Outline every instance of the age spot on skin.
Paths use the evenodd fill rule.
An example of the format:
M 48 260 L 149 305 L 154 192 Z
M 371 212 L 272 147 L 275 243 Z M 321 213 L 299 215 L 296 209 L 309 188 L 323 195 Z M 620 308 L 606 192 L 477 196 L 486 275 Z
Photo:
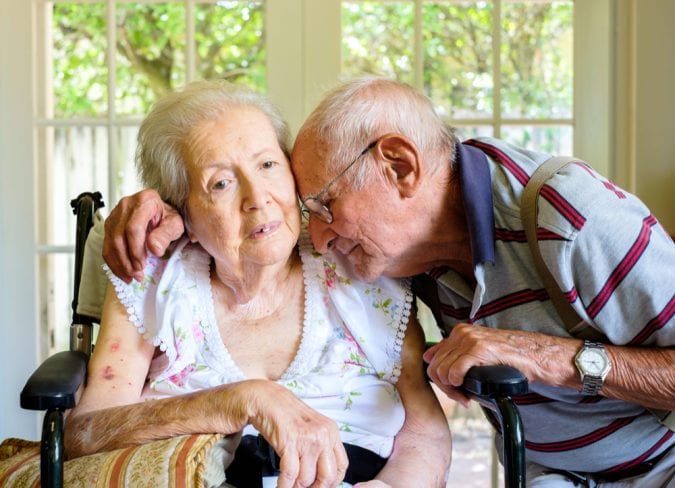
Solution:
M 102 375 L 104 379 L 109 380 L 110 380 L 114 378 L 114 374 L 113 370 L 111 366 L 106 366 L 103 371 Z

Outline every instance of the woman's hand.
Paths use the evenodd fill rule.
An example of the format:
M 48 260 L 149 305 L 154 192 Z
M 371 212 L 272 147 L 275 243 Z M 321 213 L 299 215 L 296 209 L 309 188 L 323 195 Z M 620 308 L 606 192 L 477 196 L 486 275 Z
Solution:
M 171 242 L 181 237 L 184 231 L 184 226 L 182 218 L 176 209 L 162 201 L 158 193 L 152 189 L 147 189 L 121 199 L 105 221 L 105 234 L 102 253 L 104 259 L 113 273 L 128 283 L 133 279 L 141 280 L 147 254 L 146 249 L 158 256 L 163 256 Z
M 379 480 L 370 480 L 372 481 L 363 482 L 353 485 L 354 488 L 391 488 L 391 485 Z
M 253 414 L 249 421 L 272 446 L 280 457 L 280 473 L 278 483 L 278 488 L 303 487 L 333 487 L 338 485 L 344 478 L 348 463 L 348 459 L 335 422 L 312 409 L 296 397 L 287 389 L 273 382 L 256 380 L 256 389 L 253 395 Z

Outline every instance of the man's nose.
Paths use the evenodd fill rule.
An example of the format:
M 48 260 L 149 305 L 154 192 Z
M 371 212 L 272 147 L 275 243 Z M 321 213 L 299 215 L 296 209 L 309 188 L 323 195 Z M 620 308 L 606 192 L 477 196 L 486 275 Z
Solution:
M 332 230 L 330 225 L 324 222 L 316 216 L 310 215 L 308 229 L 315 249 L 320 253 L 326 253 L 332 249 L 334 242 L 337 238 L 337 234 Z

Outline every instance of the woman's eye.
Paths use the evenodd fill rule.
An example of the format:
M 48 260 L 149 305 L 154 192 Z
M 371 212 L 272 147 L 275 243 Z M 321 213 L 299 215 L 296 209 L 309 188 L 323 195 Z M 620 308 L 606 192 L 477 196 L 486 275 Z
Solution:
M 212 188 L 214 189 L 212 190 L 221 190 L 226 188 L 230 183 L 228 180 L 220 180 L 216 182 L 215 183 Z
M 274 161 L 265 161 L 262 165 L 263 168 L 266 169 L 270 169 L 276 165 L 277 163 Z

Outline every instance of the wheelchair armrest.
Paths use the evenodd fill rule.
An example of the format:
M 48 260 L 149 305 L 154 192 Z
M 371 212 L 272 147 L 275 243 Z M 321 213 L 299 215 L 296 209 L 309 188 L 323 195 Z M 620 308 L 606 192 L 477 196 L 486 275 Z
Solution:
M 464 379 L 461 389 L 465 392 L 470 395 L 488 399 L 493 399 L 497 397 L 510 397 L 517 395 L 528 393 L 528 381 L 526 376 L 517 369 L 509 366 L 499 365 L 491 365 L 489 366 L 475 366 L 469 369 Z
M 20 404 L 23 409 L 40 410 L 58 409 L 63 410 L 74 407 L 76 402 L 76 393 L 85 380 L 87 363 L 87 356 L 83 353 L 75 351 L 64 351 L 55 354 L 42 363 L 27 381 L 20 395 Z

